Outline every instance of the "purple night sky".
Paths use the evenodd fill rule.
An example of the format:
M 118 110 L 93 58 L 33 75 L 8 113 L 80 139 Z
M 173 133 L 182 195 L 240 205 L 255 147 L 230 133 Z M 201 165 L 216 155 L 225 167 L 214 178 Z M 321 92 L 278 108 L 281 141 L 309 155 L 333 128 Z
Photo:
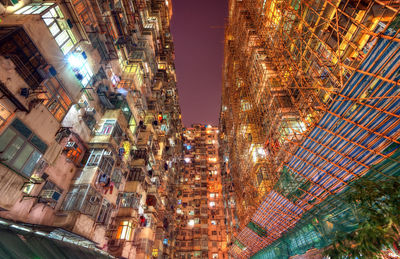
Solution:
M 224 25 L 227 14 L 228 0 L 172 0 L 173 13 L 171 29 L 175 47 L 175 59 L 177 78 L 177 82 L 184 126 L 188 127 L 193 123 L 200 123 L 211 124 L 217 126 L 219 116 L 222 81 L 223 44 L 224 36 Z

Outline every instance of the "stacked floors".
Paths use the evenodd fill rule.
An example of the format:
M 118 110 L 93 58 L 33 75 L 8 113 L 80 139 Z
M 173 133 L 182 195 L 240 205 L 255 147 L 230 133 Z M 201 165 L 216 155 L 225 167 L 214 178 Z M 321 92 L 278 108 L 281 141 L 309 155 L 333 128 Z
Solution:
M 224 205 L 222 191 L 222 179 L 219 153 L 218 128 L 215 127 L 196 124 L 184 131 L 183 136 L 183 159 L 184 163 L 177 187 L 177 191 L 176 224 L 177 228 L 175 240 L 175 252 L 176 258 L 227 258 L 227 246 Z
M 172 13 L 172 1 L 143 0 L 123 1 L 103 1 L 84 0 L 64 2 L 43 2 L 15 1 L 0 6 L 5 15 L 1 17 L 0 31 L 0 187 L 0 215 L 11 229 L 16 221 L 41 229 L 40 235 L 70 241 L 113 256 L 125 258 L 164 258 L 170 256 L 173 227 L 173 187 L 181 162 L 181 121 L 174 67 L 174 48 L 169 26 Z
M 398 1 L 329 0 L 230 0 L 228 21 L 225 33 L 225 56 L 223 72 L 222 103 L 220 117 L 220 131 L 221 153 L 224 157 L 225 186 L 224 192 L 231 201 L 232 212 L 229 217 L 230 253 L 235 258 L 263 258 L 278 259 L 301 255 L 308 251 L 309 259 L 319 249 L 329 246 L 338 231 L 354 231 L 362 218 L 340 200 L 347 195 L 352 182 L 367 176 L 376 179 L 397 175 L 400 131 L 398 82 L 399 78 L 399 16 L 400 6 Z

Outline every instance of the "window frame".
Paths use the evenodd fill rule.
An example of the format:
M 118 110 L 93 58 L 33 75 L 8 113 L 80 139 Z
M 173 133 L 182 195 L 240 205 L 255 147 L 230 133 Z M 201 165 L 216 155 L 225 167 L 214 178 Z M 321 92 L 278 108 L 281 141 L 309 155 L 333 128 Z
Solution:
M 122 182 L 123 177 L 123 173 L 120 169 L 116 168 L 115 167 L 111 177 L 111 181 L 113 182 L 115 187 L 117 188 L 115 189 L 119 189 L 120 185 Z
M 0 161 L 1 164 L 5 165 L 20 175 L 26 178 L 30 177 L 34 171 L 36 165 L 40 160 L 43 156 L 48 148 L 48 145 L 43 141 L 29 128 L 20 120 L 17 117 L 2 133 L 0 136 L 0 140 L 7 132 L 11 132 L 15 134 L 10 138 L 6 139 L 6 143 L 3 148 L 2 146 L 0 151 L 2 151 L 1 157 L 3 158 L 3 155 L 7 155 L 6 151 L 10 151 L 13 149 L 11 157 L 9 159 Z M 16 167 L 15 163 L 25 154 L 22 152 L 28 150 L 25 148 L 30 148 L 32 149 L 26 157 L 20 168 Z M 30 168 L 28 173 L 24 172 L 28 165 Z M 23 141 L 20 145 L 16 144 L 17 141 Z M 43 148 L 38 147 L 38 142 Z M 39 156 L 34 159 L 34 155 Z M 22 132 L 23 129 L 25 133 Z M 16 124 L 21 123 L 18 125 Z

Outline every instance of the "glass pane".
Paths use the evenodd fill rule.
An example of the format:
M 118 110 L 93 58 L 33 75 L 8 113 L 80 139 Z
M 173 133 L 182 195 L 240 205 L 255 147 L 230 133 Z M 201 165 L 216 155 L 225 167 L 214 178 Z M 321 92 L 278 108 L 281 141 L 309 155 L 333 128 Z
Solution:
M 35 151 L 34 151 L 32 155 L 28 161 L 27 162 L 25 166 L 22 171 L 22 173 L 29 177 L 31 175 L 34 168 L 37 163 L 41 157 L 41 154 L 39 152 Z
M 15 132 L 9 128 L 0 136 L 0 151 L 3 151 L 8 144 L 9 144 L 16 134 L 16 132 Z
M 1 159 L 7 162 L 7 160 L 11 160 L 14 156 L 16 153 L 21 147 L 24 142 L 23 138 L 19 137 L 18 137 L 14 139 L 14 140 L 8 147 L 1 156 Z
M 52 24 L 49 28 L 50 31 L 53 36 L 56 36 L 60 31 L 60 29 L 57 23 L 53 23 L 55 24 Z
M 63 54 L 67 54 L 73 47 L 74 45 L 72 41 L 70 40 L 68 40 L 61 48 L 61 49 L 63 53 Z
M 30 11 L 24 12 L 24 14 L 31 14 L 36 10 L 40 8 L 40 6 L 33 6 L 32 9 L 28 10 Z
M 46 25 L 50 25 L 53 21 L 54 23 L 54 19 L 50 18 L 52 19 L 44 19 L 46 18 L 43 19 Z
M 16 11 L 14 14 L 20 14 L 27 10 L 31 8 L 33 6 L 27 5 L 29 6 L 26 6 Z
M 59 7 L 60 6 L 56 6 L 55 9 L 56 10 L 58 15 L 59 15 L 60 18 L 63 18 L 64 16 Z
M 34 135 L 31 140 L 31 143 L 43 153 L 47 150 L 47 145 L 35 135 Z
M 67 33 L 66 31 L 62 31 L 55 39 L 58 45 L 61 46 L 62 46 L 65 41 L 69 38 Z
M 68 30 L 68 33 L 74 44 L 78 43 L 77 42 L 77 41 L 74 35 L 71 30 Z
M 84 87 L 86 87 L 89 81 L 87 77 L 84 77 L 81 82 Z
M 54 9 L 53 7 L 52 9 L 49 10 L 51 11 L 49 11 L 52 17 L 57 18 L 58 18 L 58 16 L 55 10 Z
M 17 119 L 12 122 L 12 126 L 25 137 L 27 138 L 31 135 L 32 131 L 23 124 L 20 120 Z
M 19 153 L 17 157 L 14 161 L 13 163 L 13 167 L 18 170 L 20 170 L 25 163 L 28 159 L 32 153 L 34 149 L 31 145 L 27 144 L 26 144 L 22 150 Z
M 46 10 L 46 9 L 50 7 L 47 6 L 43 6 L 34 12 L 32 13 L 35 14 L 39 14 Z

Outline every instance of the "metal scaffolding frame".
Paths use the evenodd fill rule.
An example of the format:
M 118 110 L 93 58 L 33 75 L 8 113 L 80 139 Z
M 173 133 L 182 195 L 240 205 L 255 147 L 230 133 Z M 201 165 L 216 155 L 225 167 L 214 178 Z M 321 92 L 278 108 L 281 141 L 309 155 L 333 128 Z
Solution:
M 229 17 L 225 38 L 224 78 L 222 96 L 221 122 L 224 135 L 228 143 L 230 171 L 234 181 L 237 200 L 237 211 L 242 231 L 236 238 L 244 247 L 232 244 L 231 255 L 240 258 L 246 258 L 272 243 L 299 221 L 302 215 L 317 205 L 322 206 L 327 198 L 344 191 L 351 182 L 360 178 L 370 171 L 380 174 L 373 166 L 385 160 L 398 163 L 397 159 L 390 158 L 396 149 L 388 147 L 393 144 L 399 144 L 400 130 L 400 107 L 398 87 L 400 50 L 399 23 L 399 1 L 327 0 L 295 0 L 291 1 L 273 0 L 229 0 Z M 297 176 L 290 199 L 276 188 L 284 170 Z M 251 220 L 267 230 L 268 236 L 254 238 L 247 225 Z M 288 206 L 296 209 L 292 212 L 295 218 L 289 220 Z

